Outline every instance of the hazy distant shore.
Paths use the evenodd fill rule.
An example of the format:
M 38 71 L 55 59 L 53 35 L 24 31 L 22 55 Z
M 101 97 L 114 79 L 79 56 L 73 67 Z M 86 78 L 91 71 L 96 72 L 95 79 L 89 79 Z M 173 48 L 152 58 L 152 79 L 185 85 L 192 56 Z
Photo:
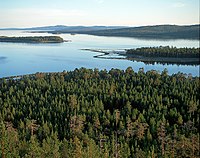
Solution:
M 164 25 L 158 25 L 133 27 L 121 26 L 68 26 L 61 25 L 53 26 L 40 27 L 24 28 L 14 28 L 0 29 L 1 30 L 16 30 L 27 31 L 31 33 L 42 33 L 61 34 L 84 34 L 100 36 L 121 37 L 128 37 L 144 39 L 164 39 L 162 40 L 181 39 L 198 40 L 200 39 L 199 32 L 200 25 L 199 24 L 193 25 L 171 25 L 168 24 Z

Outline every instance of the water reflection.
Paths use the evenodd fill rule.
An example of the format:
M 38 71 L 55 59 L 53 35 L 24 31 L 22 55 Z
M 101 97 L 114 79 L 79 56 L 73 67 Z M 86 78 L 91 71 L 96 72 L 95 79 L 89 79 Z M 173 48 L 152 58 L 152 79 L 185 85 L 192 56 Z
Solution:
M 194 76 L 199 76 L 199 66 L 176 65 L 168 64 L 170 65 L 165 65 L 158 63 L 148 63 L 125 60 L 115 59 L 107 59 L 93 58 L 93 56 L 98 55 L 98 52 L 92 52 L 80 50 L 88 48 L 93 49 L 104 49 L 117 50 L 133 48 L 151 46 L 164 46 L 189 47 L 199 47 L 199 40 L 169 40 L 165 41 L 161 40 L 146 40 L 131 38 L 111 37 L 107 37 L 87 35 L 79 35 L 61 34 L 60 36 L 64 38 L 64 40 L 72 40 L 72 42 L 68 42 L 60 44 L 42 44 L 0 43 L 0 61 L 1 65 L 0 72 L 0 77 L 3 77 L 16 75 L 29 74 L 39 72 L 53 72 L 67 70 L 73 70 L 76 68 L 84 67 L 89 68 L 107 69 L 109 70 L 113 68 L 124 69 L 130 66 L 137 72 L 142 66 L 145 71 L 153 70 L 157 70 L 161 72 L 167 67 L 169 74 L 180 72 L 188 74 L 190 73 Z M 35 35 L 39 36 L 48 35 L 46 36 L 52 35 L 47 33 L 39 34 L 23 33 L 19 31 L 0 31 L 0 35 L 8 36 L 12 33 L 12 36 L 31 36 Z M 117 57 L 113 54 L 110 54 L 110 57 Z
M 1 56 L 0 57 L 0 64 L 2 64 L 6 62 L 7 62 L 7 57 Z

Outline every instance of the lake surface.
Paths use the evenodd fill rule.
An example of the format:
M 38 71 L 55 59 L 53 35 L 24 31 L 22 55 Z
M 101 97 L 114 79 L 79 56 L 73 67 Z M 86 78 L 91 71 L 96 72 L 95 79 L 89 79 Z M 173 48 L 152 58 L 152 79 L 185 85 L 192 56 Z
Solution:
M 142 62 L 135 62 L 127 60 L 111 59 L 105 59 L 93 58 L 93 56 L 100 53 L 80 50 L 83 49 L 124 49 L 141 47 L 150 46 L 163 46 L 190 47 L 199 47 L 199 40 L 149 40 L 132 38 L 114 37 L 107 37 L 87 35 L 78 35 L 62 34 L 58 36 L 60 36 L 66 40 L 70 40 L 73 42 L 69 42 L 57 44 L 36 44 L 14 43 L 0 43 L 0 77 L 4 77 L 17 75 L 30 74 L 38 72 L 60 72 L 64 70 L 73 70 L 80 67 L 91 68 L 105 69 L 109 70 L 113 68 L 124 69 L 130 66 L 132 67 L 134 71 L 138 71 L 140 68 L 144 68 L 145 71 L 152 70 L 157 70 L 161 72 L 167 67 L 169 74 L 172 74 L 180 72 L 188 74 L 192 74 L 194 76 L 199 76 L 199 66 L 174 65 L 150 64 L 146 64 Z M 0 36 L 47 36 L 52 35 L 45 33 L 25 33 L 21 31 L 0 31 Z

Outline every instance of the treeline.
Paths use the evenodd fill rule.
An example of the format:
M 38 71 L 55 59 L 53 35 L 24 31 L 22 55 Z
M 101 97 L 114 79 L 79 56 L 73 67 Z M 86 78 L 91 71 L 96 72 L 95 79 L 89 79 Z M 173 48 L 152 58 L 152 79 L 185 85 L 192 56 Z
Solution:
M 165 57 L 182 58 L 199 58 L 200 56 L 200 49 L 198 48 L 186 48 L 188 47 L 183 48 L 179 48 L 167 46 L 162 46 L 158 47 L 144 47 L 133 49 L 131 49 L 127 50 L 126 54 L 129 55 L 133 55 L 147 57 Z
M 180 73 L 171 75 L 165 70 L 161 73 L 152 70 L 145 73 L 141 68 L 137 74 L 130 66 L 127 70 L 111 69 L 110 71 L 94 69 L 95 70 L 82 68 L 73 71 L 58 73 L 38 73 L 34 75 L 11 79 L 0 79 L 0 157 L 72 157 L 83 158 L 114 157 L 118 158 L 141 157 L 199 157 L 199 116 L 200 112 L 199 103 L 199 77 L 194 77 Z
M 73 33 L 88 34 L 102 36 L 108 36 L 127 37 L 143 38 L 148 39 L 192 39 L 199 40 L 200 38 L 199 34 L 200 26 L 199 24 L 195 25 L 180 26 L 176 25 L 161 25 L 147 26 L 133 27 L 114 29 L 101 30 L 85 31 L 78 31 L 78 30 L 73 32 L 73 31 L 68 32 L 60 30 L 61 31 L 54 31 L 57 33 Z
M 61 43 L 65 41 L 60 37 L 58 36 L 41 36 L 25 37 L 14 37 L 0 36 L 0 42 L 7 42 L 22 43 Z

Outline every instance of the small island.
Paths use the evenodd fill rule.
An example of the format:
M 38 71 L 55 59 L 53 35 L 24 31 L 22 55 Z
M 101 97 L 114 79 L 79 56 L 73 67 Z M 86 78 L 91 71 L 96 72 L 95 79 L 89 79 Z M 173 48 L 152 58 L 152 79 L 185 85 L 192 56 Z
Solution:
M 4 36 L 0 36 L 0 42 L 5 42 L 20 43 L 62 43 L 66 41 L 62 38 L 58 36 L 39 36 L 23 37 L 12 37 Z

